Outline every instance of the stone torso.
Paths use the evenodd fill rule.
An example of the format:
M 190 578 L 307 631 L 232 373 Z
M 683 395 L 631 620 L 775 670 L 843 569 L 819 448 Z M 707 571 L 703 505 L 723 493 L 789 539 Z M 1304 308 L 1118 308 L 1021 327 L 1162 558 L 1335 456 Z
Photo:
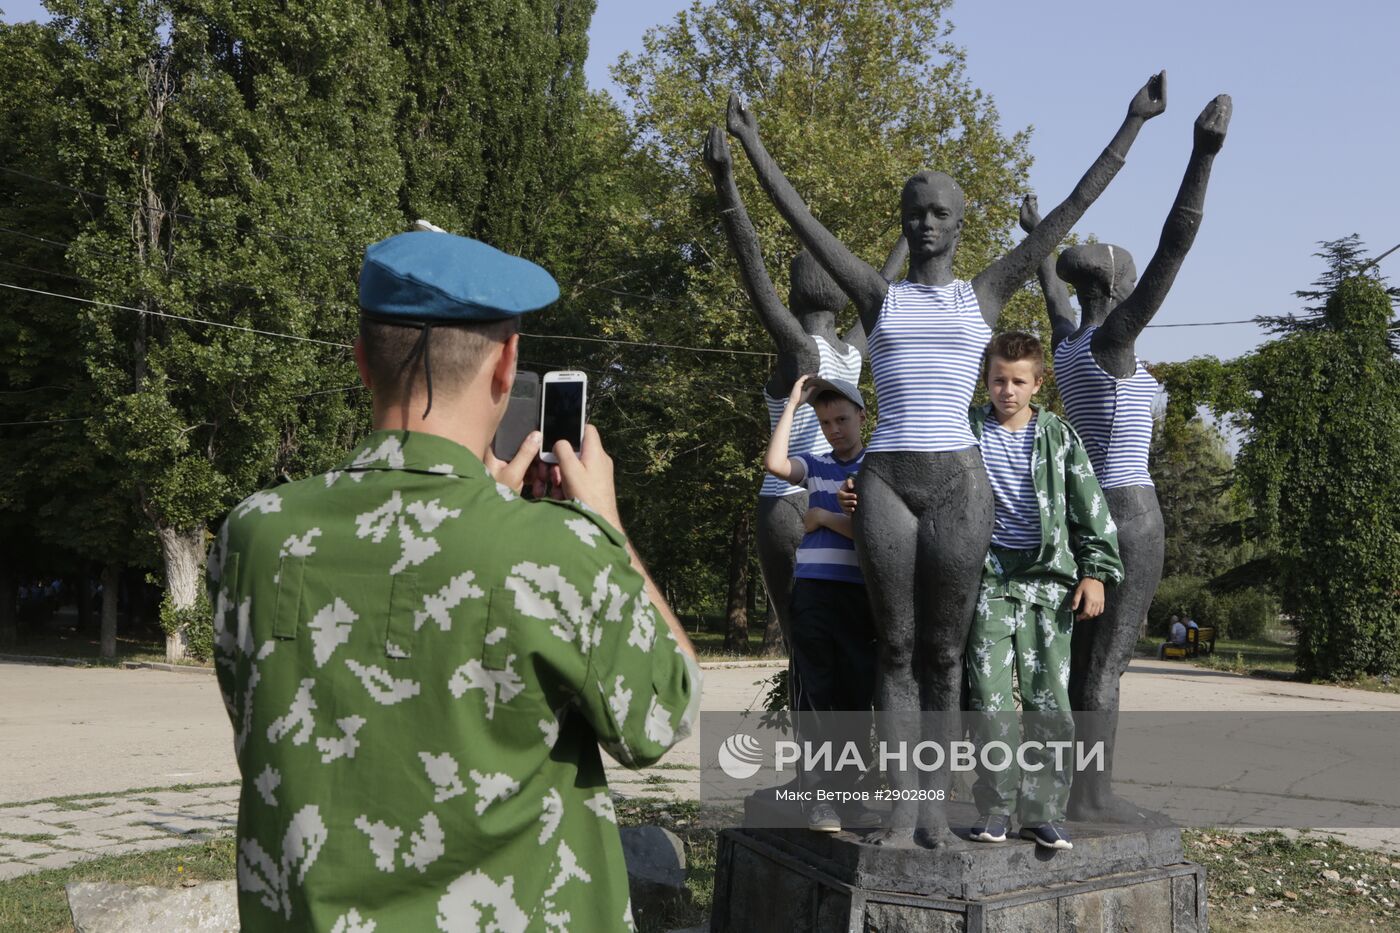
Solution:
M 878 403 L 878 421 L 867 452 L 903 451 L 930 452 L 958 450 L 977 446 L 967 422 L 967 412 L 979 373 L 982 353 L 992 334 L 980 310 L 971 282 L 957 280 L 944 286 L 928 286 L 902 281 L 891 284 L 868 344 Z
M 1148 463 L 1152 432 L 1152 406 L 1161 387 L 1136 356 L 1132 375 L 1121 380 L 1103 369 L 1093 355 L 1091 345 L 1097 327 L 1090 326 L 1061 342 L 1054 352 L 1055 376 L 1068 419 L 1084 443 L 1099 482 L 1104 489 L 1138 485 L 1152 486 Z

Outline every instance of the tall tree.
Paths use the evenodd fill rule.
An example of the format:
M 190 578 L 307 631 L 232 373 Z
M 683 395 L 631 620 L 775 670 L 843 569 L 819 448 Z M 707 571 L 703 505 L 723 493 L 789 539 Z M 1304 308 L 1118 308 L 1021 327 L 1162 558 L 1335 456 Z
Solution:
M 1342 269 L 1327 298 L 1318 327 L 1296 330 L 1239 360 L 1223 364 L 1209 357 L 1163 368 L 1172 407 L 1189 412 L 1197 403 L 1207 403 L 1219 414 L 1231 414 L 1248 433 L 1236 463 L 1240 481 L 1254 509 L 1258 533 L 1270 544 L 1281 603 L 1298 627 L 1298 669 L 1305 676 L 1344 679 L 1364 674 L 1400 673 L 1400 474 L 1387 466 L 1400 459 L 1400 367 L 1387 342 L 1392 321 L 1392 295 L 1373 269 L 1360 274 Z
M 729 615 L 737 628 L 748 562 L 746 525 L 757 493 L 768 425 L 760 391 L 771 365 L 769 341 L 752 313 L 724 239 L 700 149 L 708 126 L 722 122 L 729 92 L 741 93 L 762 122 L 765 142 L 830 230 L 879 268 L 898 234 L 897 204 L 902 184 L 911 173 L 934 164 L 956 176 L 968 196 L 968 216 L 959 253 L 960 269 L 979 269 L 1010 244 L 1028 161 L 1025 134 L 1003 135 L 993 103 L 966 80 L 963 51 L 948 39 L 947 3 L 905 0 L 835 3 L 806 0 L 718 0 L 695 3 L 669 24 L 647 32 L 640 54 L 624 56 L 613 71 L 630 108 L 633 150 L 644 159 L 632 185 L 643 201 L 643 221 L 623 231 L 637 260 L 601 277 L 617 294 L 595 294 L 595 322 L 605 336 L 652 345 L 610 350 L 594 357 L 616 387 L 607 414 L 623 444 L 615 451 L 622 476 L 633 481 L 623 496 L 653 503 L 633 532 L 663 578 L 684 590 L 699 582 L 706 588 L 686 608 Z M 737 176 L 774 282 L 785 293 L 788 261 L 799 248 L 747 169 Z M 724 352 L 678 351 L 671 346 L 701 347 Z
M 393 199 L 401 178 L 393 137 L 394 92 L 400 72 L 376 13 L 355 0 L 232 7 L 222 2 L 104 4 L 82 0 L 54 0 L 54 35 L 79 53 L 66 59 L 60 76 L 62 177 L 72 179 L 74 206 L 84 214 L 72 265 L 104 306 L 85 315 L 79 330 L 94 391 L 88 402 L 98 452 L 122 463 L 137 502 L 157 536 L 165 573 L 168 656 L 184 654 L 186 625 L 200 617 L 198 602 L 208 527 L 233 503 L 279 474 L 326 466 L 362 424 L 352 394 L 315 392 L 349 385 L 354 375 L 344 344 L 353 334 L 354 257 L 363 244 L 399 227 Z M 269 339 L 253 329 L 285 332 L 301 339 Z

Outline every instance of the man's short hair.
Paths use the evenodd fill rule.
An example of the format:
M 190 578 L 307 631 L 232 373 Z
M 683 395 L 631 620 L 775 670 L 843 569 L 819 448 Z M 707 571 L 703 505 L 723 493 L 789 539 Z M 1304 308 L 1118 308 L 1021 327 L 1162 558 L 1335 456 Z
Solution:
M 994 356 L 1010 362 L 1016 362 L 1026 359 L 1032 359 L 1035 364 L 1037 378 L 1043 378 L 1046 368 L 1044 350 L 1041 341 L 1030 333 L 1015 331 L 996 334 L 984 350 L 982 366 L 982 379 L 984 383 L 989 376 L 990 362 Z
M 418 386 L 426 387 L 422 355 L 413 355 L 423 330 L 416 325 L 389 323 L 360 314 L 360 336 L 374 393 L 383 401 L 394 404 L 408 400 Z M 434 395 L 451 396 L 461 392 L 478 371 L 483 360 L 493 346 L 504 342 L 519 330 L 519 317 L 509 317 L 502 320 L 468 324 L 433 324 L 429 347 Z

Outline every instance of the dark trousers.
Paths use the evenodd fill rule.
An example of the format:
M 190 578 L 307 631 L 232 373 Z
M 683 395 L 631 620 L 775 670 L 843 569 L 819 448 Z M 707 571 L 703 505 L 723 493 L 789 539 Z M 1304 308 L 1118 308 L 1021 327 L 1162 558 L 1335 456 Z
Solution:
M 858 584 L 801 578 L 794 581 L 791 602 L 793 681 L 793 707 L 799 718 L 817 729 L 802 729 L 801 741 L 832 740 L 840 750 L 848 740 L 864 750 L 868 745 L 877 666 L 877 643 L 865 586 Z M 809 786 L 850 787 L 861 777 L 848 769 L 835 776 L 811 775 L 803 782 Z M 821 712 L 840 711 L 845 714 L 838 717 L 821 717 Z

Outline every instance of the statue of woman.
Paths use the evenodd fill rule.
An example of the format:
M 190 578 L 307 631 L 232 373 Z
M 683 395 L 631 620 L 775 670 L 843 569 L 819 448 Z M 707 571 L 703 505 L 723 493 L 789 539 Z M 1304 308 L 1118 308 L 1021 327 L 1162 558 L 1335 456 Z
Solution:
M 788 306 L 784 306 L 766 270 L 758 238 L 736 187 L 728 141 L 719 126 L 710 128 L 703 155 L 713 179 L 729 244 L 753 307 L 777 348 L 776 362 L 764 389 L 771 429 L 777 424 L 796 379 L 806 373 L 858 383 L 866 347 L 865 332 L 859 319 L 843 339 L 837 332 L 836 314 L 849 302 L 846 296 L 807 251 L 799 252 L 791 262 Z M 807 491 L 766 474 L 759 494 L 757 531 L 759 560 L 766 588 L 787 644 L 791 646 L 789 606 L 797 548 L 803 537 L 808 500 Z M 823 454 L 831 450 L 819 428 L 814 409 L 802 405 L 795 418 L 788 452 Z M 881 274 L 889 279 L 898 273 L 908 251 L 902 236 L 892 251 Z
M 1160 580 L 1164 550 L 1163 520 L 1147 465 L 1153 425 L 1152 408 L 1159 386 L 1136 355 L 1135 340 L 1160 308 L 1197 234 L 1213 159 L 1223 144 L 1231 114 L 1231 98 L 1222 94 L 1210 102 L 1195 121 L 1193 149 L 1179 190 L 1162 231 L 1159 245 L 1139 282 L 1131 255 L 1121 247 L 1096 242 L 1066 249 L 1055 264 L 1048 256 L 1037 270 L 1051 318 L 1056 382 L 1069 420 L 1084 442 L 1117 530 L 1125 574 L 1123 583 L 1108 592 L 1105 611 L 1095 622 L 1074 628 L 1069 693 L 1073 709 L 1094 714 L 1082 717 L 1077 740 L 1105 743 L 1105 770 L 1076 774 L 1068 806 L 1070 820 L 1132 821 L 1143 814 L 1111 793 L 1113 747 L 1119 704 L 1119 685 Z M 1021 224 L 1029 233 L 1039 222 L 1033 195 L 1022 206 Z M 1062 278 L 1076 289 L 1081 312 L 1077 322 Z
M 960 702 L 963 653 L 992 531 L 993 496 L 967 416 L 984 349 L 1004 305 L 1114 177 L 1144 122 L 1165 110 L 1165 74 L 1154 76 L 1134 97 L 1118 133 L 1071 192 L 1024 241 L 969 281 L 954 278 L 953 261 L 963 222 L 965 199 L 961 188 L 946 174 L 924 170 L 907 180 L 901 196 L 901 225 L 911 253 L 908 279 L 892 284 L 838 241 L 814 217 L 762 145 L 753 116 L 731 95 L 728 112 L 728 130 L 741 141 L 764 189 L 805 246 L 857 306 L 866 329 L 879 406 L 877 423 L 857 485 L 860 503 L 854 518 L 857 548 L 881 642 L 876 706 L 886 742 L 917 740 L 921 736 L 897 734 L 897 714 L 945 710 L 954 718 Z M 889 776 L 898 800 L 878 844 L 945 846 L 952 840 L 940 800 L 947 792 L 947 773 L 941 770 L 922 781 L 912 769 L 893 769 Z

